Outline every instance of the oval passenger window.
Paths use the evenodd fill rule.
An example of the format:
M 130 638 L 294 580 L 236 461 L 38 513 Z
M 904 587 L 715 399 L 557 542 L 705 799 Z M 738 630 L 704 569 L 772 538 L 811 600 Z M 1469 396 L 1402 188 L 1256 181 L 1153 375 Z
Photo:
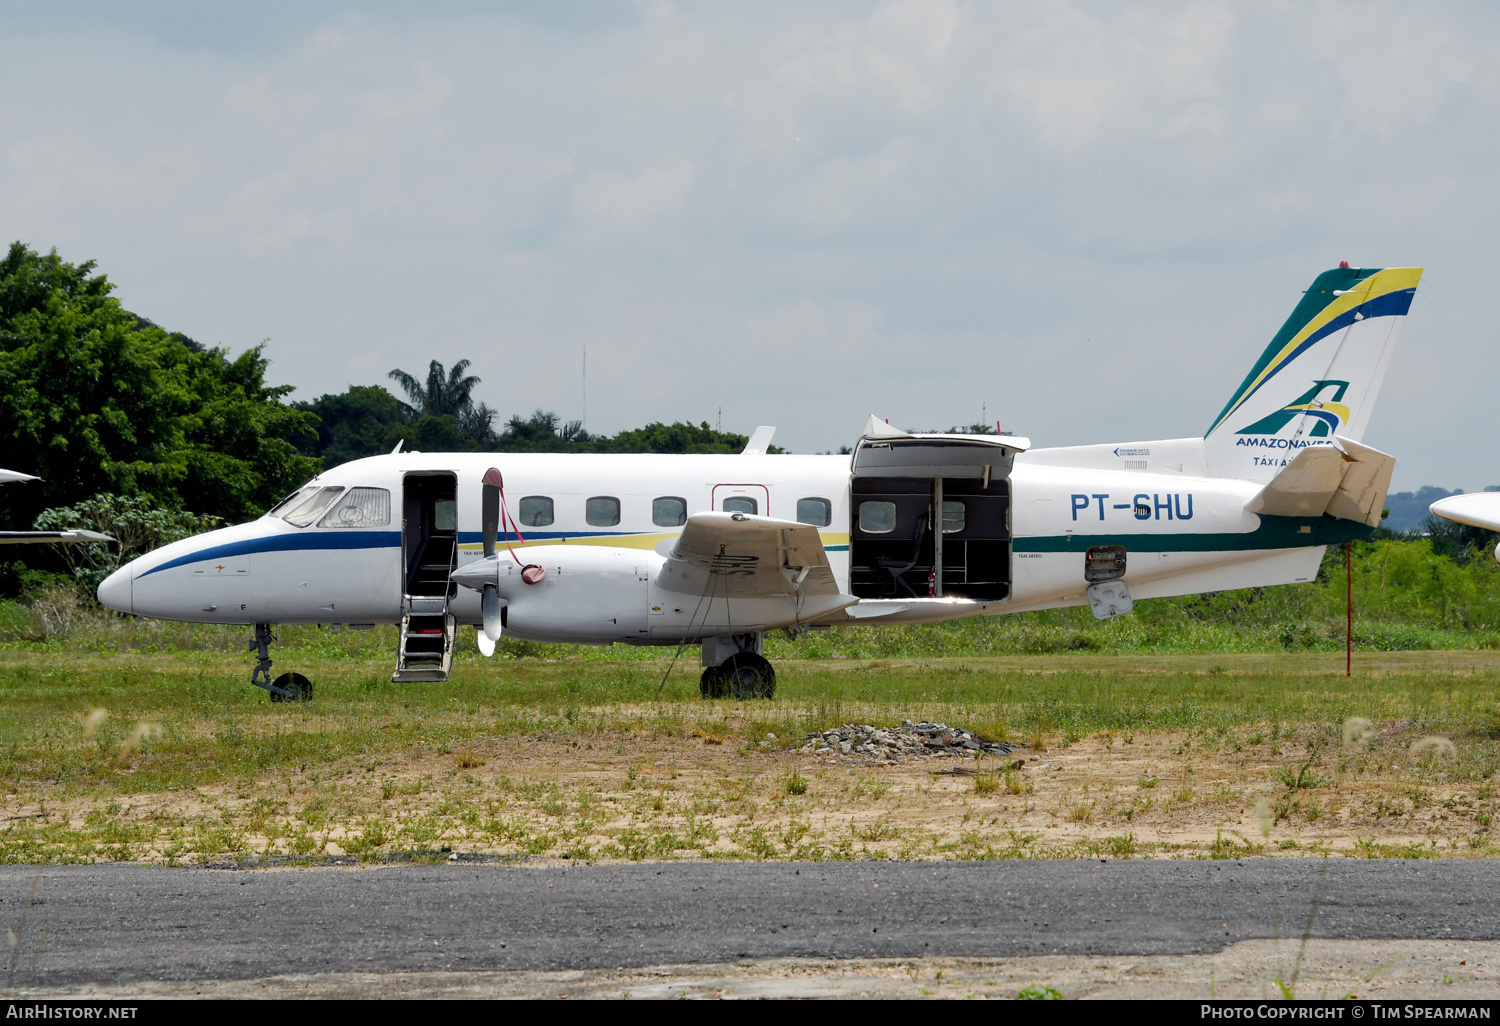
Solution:
M 586 499 L 586 522 L 591 526 L 617 526 L 620 522 L 620 502 L 618 498 L 605 496 L 599 496 Z
M 809 497 L 798 500 L 796 508 L 796 520 L 801 523 L 822 527 L 831 525 L 831 502 L 825 498 Z
M 519 501 L 519 524 L 524 527 L 543 527 L 552 525 L 554 521 L 554 503 L 550 497 L 542 496 L 523 496 Z
M 860 531 L 868 534 L 890 533 L 896 528 L 896 506 L 894 502 L 872 500 L 860 503 L 858 521 Z
M 745 496 L 734 496 L 723 499 L 722 511 L 733 513 L 743 513 L 753 515 L 758 514 L 758 504 L 756 498 Z
M 652 505 L 653 524 L 657 526 L 670 527 L 684 526 L 687 516 L 685 499 L 679 497 L 665 496 L 654 499 Z
M 942 505 L 942 532 L 945 534 L 962 532 L 965 527 L 965 506 L 963 502 L 955 501 L 944 501 Z

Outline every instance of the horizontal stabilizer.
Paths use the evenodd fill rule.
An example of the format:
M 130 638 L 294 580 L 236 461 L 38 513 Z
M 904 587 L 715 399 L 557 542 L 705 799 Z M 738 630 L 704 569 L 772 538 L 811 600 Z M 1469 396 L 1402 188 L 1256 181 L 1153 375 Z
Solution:
M 1340 436 L 1335 436 L 1335 445 L 1305 448 L 1246 505 L 1249 512 L 1271 516 L 1316 517 L 1325 515 L 1360 522 L 1372 527 L 1378 526 L 1396 462 L 1394 457 Z

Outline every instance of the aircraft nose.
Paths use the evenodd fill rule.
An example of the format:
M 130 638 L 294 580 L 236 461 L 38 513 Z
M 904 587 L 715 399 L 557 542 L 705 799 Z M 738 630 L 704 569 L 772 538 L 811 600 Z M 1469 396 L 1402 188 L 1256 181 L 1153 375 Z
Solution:
M 103 581 L 98 588 L 97 595 L 99 602 L 109 608 L 122 613 L 133 613 L 133 572 L 131 567 L 127 566 L 118 569 Z

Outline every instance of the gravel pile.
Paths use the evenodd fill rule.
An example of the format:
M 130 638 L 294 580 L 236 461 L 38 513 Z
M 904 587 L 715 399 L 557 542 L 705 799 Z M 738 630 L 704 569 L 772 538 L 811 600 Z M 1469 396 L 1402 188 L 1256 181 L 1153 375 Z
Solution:
M 909 761 L 933 757 L 974 759 L 981 755 L 1002 755 L 1027 746 L 1021 743 L 990 740 L 966 730 L 941 723 L 903 721 L 899 727 L 879 728 L 865 724 L 849 724 L 821 733 L 809 735 L 798 749 L 799 753 L 838 757 L 848 760 L 862 760 L 868 763 Z

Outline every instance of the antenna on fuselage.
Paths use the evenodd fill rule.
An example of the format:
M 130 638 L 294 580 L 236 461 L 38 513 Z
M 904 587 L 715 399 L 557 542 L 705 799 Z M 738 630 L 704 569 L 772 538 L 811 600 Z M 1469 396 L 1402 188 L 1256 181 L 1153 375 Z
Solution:
M 391 456 L 400 452 L 404 445 L 404 438 L 398 440 L 395 446 L 391 452 Z

